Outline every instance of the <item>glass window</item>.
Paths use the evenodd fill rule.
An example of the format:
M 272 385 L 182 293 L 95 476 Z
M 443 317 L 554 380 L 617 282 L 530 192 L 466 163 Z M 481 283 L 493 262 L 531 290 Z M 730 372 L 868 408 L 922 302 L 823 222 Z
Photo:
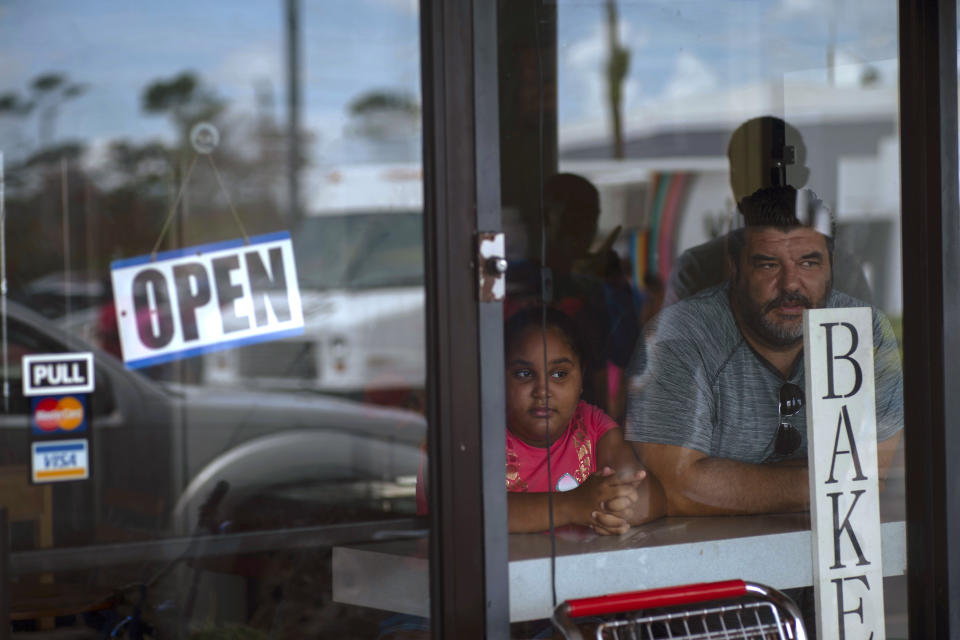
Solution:
M 13 613 L 24 596 L 44 603 L 38 615 L 14 622 L 17 629 L 75 626 L 132 638 L 138 621 L 157 629 L 157 635 L 201 637 L 379 637 L 428 626 L 427 558 L 421 553 L 423 582 L 407 585 L 411 607 L 391 611 L 368 593 L 379 578 L 367 568 L 338 568 L 334 545 L 346 547 L 385 537 L 403 541 L 427 535 L 426 519 L 416 518 L 417 477 L 426 438 L 422 142 L 418 3 L 369 0 L 349 4 L 295 0 L 238 7 L 231 3 L 181 3 L 136 7 L 104 0 L 55 10 L 17 2 L 5 8 L 0 33 L 8 66 L 0 80 L 0 128 L 6 219 L 5 381 L 13 391 L 3 417 L 2 503 L 10 506 L 17 571 Z M 21 393 L 21 355 L 93 352 L 95 391 L 88 397 L 78 391 L 87 428 L 72 430 L 54 392 L 47 430 L 36 428 L 39 401 Z M 77 616 L 58 617 L 53 604 L 74 601 Z M 51 548 L 65 552 L 55 566 L 41 560 Z M 43 465 L 58 465 L 59 475 L 37 475 Z M 50 450 L 76 446 L 56 460 Z M 15 510 L 10 495 L 27 496 Z
M 501 13 L 500 68 L 502 187 L 509 252 L 508 318 L 533 308 L 540 335 L 507 331 L 507 490 L 531 492 L 535 461 L 542 458 L 546 474 L 546 433 L 552 436 L 549 485 L 580 494 L 581 515 L 570 517 L 562 492 L 554 500 L 554 525 L 581 525 L 557 531 L 555 587 L 559 599 L 737 577 L 783 589 L 798 603 L 809 626 L 815 630 L 813 585 L 808 539 L 807 426 L 802 314 L 804 308 L 873 306 L 878 464 L 885 481 L 879 496 L 882 537 L 886 635 L 906 635 L 901 343 L 901 291 L 897 28 L 897 3 L 687 2 L 668 4 L 638 0 L 533 3 Z M 590 473 L 616 463 L 634 470 L 641 460 L 650 475 L 639 490 L 640 513 L 609 506 L 618 490 L 602 495 Z M 510 595 L 516 611 L 524 603 L 524 619 L 547 618 L 551 597 L 547 571 L 538 594 Z M 549 534 L 511 535 L 511 549 L 545 561 L 552 555 Z M 618 457 L 620 434 L 637 449 L 640 461 Z M 511 518 L 511 531 L 546 529 L 540 519 L 530 528 Z M 581 388 L 566 400 L 571 368 Z M 834 423 L 815 422 L 816 434 L 837 429 Z M 636 523 L 612 543 L 599 534 L 616 532 Z M 525 421 L 520 405 L 538 419 Z M 662 485 L 667 503 L 655 502 Z

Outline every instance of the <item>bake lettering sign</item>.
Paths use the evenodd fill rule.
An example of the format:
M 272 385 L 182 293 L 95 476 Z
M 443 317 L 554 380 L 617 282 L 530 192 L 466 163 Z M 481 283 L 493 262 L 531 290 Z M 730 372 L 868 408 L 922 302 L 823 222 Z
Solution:
M 873 325 L 871 308 L 846 308 L 806 310 L 804 315 L 805 365 L 814 572 L 819 638 L 857 639 L 884 639 L 883 593 L 873 354 Z
M 235 240 L 115 261 L 111 266 L 117 322 L 124 361 L 129 368 L 140 368 L 225 348 L 302 334 L 304 322 L 292 244 L 288 231 Z

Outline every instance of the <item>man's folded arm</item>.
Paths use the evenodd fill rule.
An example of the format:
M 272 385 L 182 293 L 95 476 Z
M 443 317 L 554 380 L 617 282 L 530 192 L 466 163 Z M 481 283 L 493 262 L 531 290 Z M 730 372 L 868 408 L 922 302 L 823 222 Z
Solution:
M 634 446 L 643 464 L 660 480 L 667 497 L 668 515 L 719 515 L 806 511 L 809 506 L 808 474 L 806 465 L 788 464 L 750 464 L 727 459 L 710 457 L 700 451 L 675 445 L 635 442 Z
M 694 449 L 674 445 L 634 442 L 634 446 L 644 466 L 660 480 L 666 494 L 668 515 L 721 515 L 789 512 L 803 511 L 809 508 L 808 471 L 805 458 L 772 464 L 754 464 L 719 458 L 714 458 Z M 878 467 L 881 490 L 900 437 L 899 433 L 878 444 Z

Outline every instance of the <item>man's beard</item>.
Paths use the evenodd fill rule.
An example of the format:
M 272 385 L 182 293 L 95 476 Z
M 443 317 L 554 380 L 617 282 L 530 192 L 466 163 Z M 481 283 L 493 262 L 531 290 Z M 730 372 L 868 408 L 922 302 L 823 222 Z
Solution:
M 823 307 L 830 290 L 829 284 L 823 298 L 815 302 L 800 293 L 792 292 L 782 292 L 775 298 L 765 303 L 755 304 L 747 292 L 742 290 L 738 292 L 740 307 L 740 313 L 743 320 L 758 337 L 771 346 L 778 347 L 791 347 L 803 339 L 803 326 L 802 319 L 795 323 L 779 324 L 772 319 L 771 312 L 782 305 L 793 306 L 801 306 L 807 309 Z

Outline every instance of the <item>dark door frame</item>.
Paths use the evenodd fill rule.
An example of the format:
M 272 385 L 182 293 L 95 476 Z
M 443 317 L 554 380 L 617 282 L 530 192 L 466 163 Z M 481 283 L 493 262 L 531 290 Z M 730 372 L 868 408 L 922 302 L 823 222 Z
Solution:
M 477 233 L 500 231 L 500 185 L 496 2 L 485 0 L 424 0 L 421 4 L 421 28 L 424 139 L 426 317 L 428 377 L 428 447 L 432 629 L 441 638 L 509 638 L 509 589 L 506 525 L 502 319 L 502 302 L 478 302 Z
M 956 465 L 960 458 L 960 398 L 956 386 L 960 378 L 960 234 L 958 229 L 957 76 L 956 0 L 901 0 L 899 5 L 901 188 L 903 279 L 904 383 L 907 516 L 907 563 L 910 637 L 920 638 L 960 638 L 960 530 L 960 489 L 956 481 Z

